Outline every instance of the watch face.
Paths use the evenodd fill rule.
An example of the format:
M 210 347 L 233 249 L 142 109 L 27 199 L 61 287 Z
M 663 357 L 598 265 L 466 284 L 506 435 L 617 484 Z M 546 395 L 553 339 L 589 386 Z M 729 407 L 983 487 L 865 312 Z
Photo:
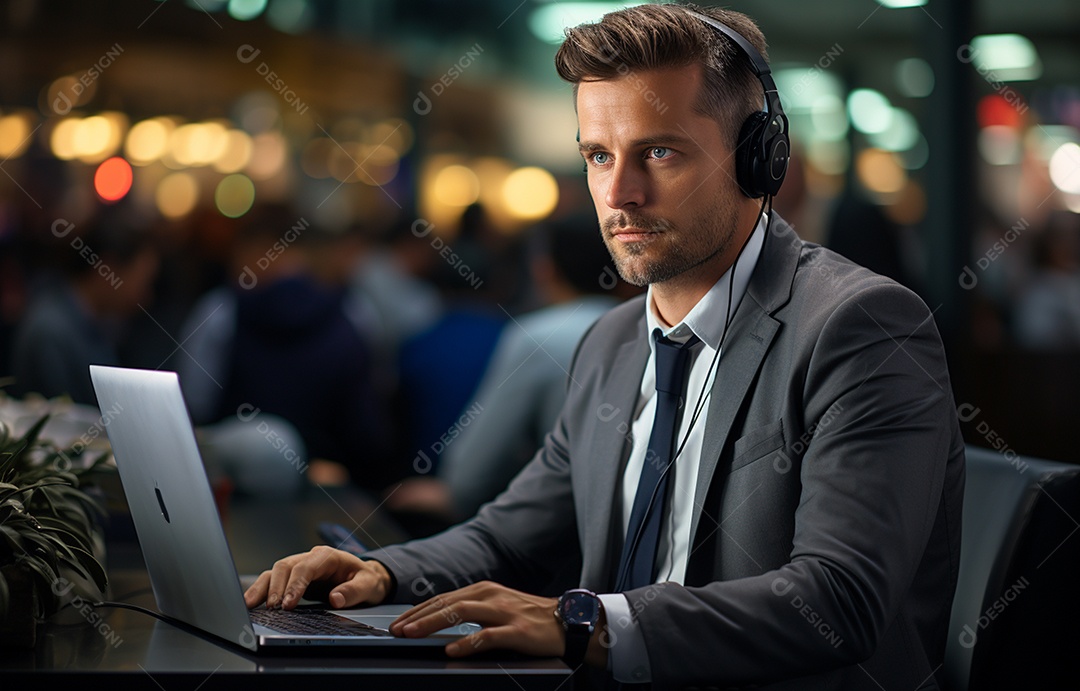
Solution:
M 562 621 L 568 625 L 583 624 L 594 624 L 599 617 L 599 599 L 590 592 L 572 592 L 565 595 L 560 604 L 560 614 Z

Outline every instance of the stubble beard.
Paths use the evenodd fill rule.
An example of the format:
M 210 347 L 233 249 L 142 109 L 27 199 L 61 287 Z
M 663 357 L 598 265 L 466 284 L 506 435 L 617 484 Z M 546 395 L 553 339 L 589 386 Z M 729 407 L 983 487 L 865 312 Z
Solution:
M 693 229 L 679 228 L 667 219 L 636 212 L 621 211 L 604 219 L 601 224 L 602 236 L 619 274 L 626 282 L 639 287 L 671 281 L 722 254 L 730 248 L 737 230 L 737 218 L 736 207 L 732 200 L 724 199 L 702 215 L 702 221 Z M 613 230 L 630 227 L 658 233 L 658 237 L 645 242 L 623 243 L 613 237 Z

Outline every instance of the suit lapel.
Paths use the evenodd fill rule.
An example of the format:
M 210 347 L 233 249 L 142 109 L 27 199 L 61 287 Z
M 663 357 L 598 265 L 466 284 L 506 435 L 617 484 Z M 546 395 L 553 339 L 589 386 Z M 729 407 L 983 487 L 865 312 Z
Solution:
M 693 545 L 709 488 L 711 484 L 724 446 L 728 441 L 734 419 L 750 387 L 779 328 L 779 323 L 754 304 L 752 312 L 732 322 L 732 332 L 726 340 L 725 349 L 721 356 L 712 389 L 699 466 L 694 500 L 696 509 L 693 513 L 690 544 Z M 709 531 L 722 519 L 718 516 L 711 516 Z
M 610 555 L 612 523 L 617 520 L 615 494 L 628 455 L 632 418 L 639 396 L 641 381 L 650 351 L 643 326 L 637 330 L 642 334 L 639 338 L 622 344 L 614 353 L 614 368 L 599 396 L 598 418 L 590 447 L 589 464 L 591 475 L 588 485 L 589 496 L 585 506 L 584 536 L 585 571 L 583 581 L 586 587 L 607 588 L 613 561 L 617 561 L 618 555 Z M 607 459 L 615 459 L 614 464 L 603 462 Z
M 772 315 L 790 299 L 793 283 L 803 244 L 792 228 L 777 214 L 773 219 L 747 291 L 737 311 L 726 340 L 712 388 L 694 499 L 695 503 L 689 543 L 694 545 L 706 498 L 725 445 L 729 440 L 735 418 L 781 325 Z M 712 530 L 723 518 L 719 516 L 711 516 L 707 530 Z

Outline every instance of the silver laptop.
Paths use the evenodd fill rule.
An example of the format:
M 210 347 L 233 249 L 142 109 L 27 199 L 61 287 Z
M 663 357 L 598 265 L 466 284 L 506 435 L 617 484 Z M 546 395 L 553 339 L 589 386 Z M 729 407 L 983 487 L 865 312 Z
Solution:
M 449 641 L 480 629 L 472 622 L 450 627 L 426 638 L 408 639 L 391 636 L 386 626 L 409 606 L 391 605 L 349 610 L 248 610 L 244 602 L 241 585 L 210 488 L 175 372 L 127 369 L 91 365 L 90 373 L 101 409 L 110 411 L 107 431 L 160 611 L 221 639 L 253 651 L 286 646 L 349 646 L 387 648 L 444 646 Z

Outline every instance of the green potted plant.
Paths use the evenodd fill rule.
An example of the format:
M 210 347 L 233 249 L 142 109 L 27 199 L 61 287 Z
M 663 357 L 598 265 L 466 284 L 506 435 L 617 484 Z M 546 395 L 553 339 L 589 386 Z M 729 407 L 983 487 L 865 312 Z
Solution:
M 85 480 L 110 456 L 107 451 L 79 469 L 74 469 L 73 461 L 82 455 L 83 448 L 61 449 L 50 441 L 39 438 L 49 416 L 45 414 L 21 437 L 13 438 L 9 427 L 0 421 L 0 647 L 33 647 L 36 637 L 36 625 L 60 609 L 72 590 L 71 583 L 79 584 L 80 594 L 100 598 L 108 584 L 105 571 L 94 554 L 94 537 L 98 518 L 105 517 L 99 502 L 84 491 Z

